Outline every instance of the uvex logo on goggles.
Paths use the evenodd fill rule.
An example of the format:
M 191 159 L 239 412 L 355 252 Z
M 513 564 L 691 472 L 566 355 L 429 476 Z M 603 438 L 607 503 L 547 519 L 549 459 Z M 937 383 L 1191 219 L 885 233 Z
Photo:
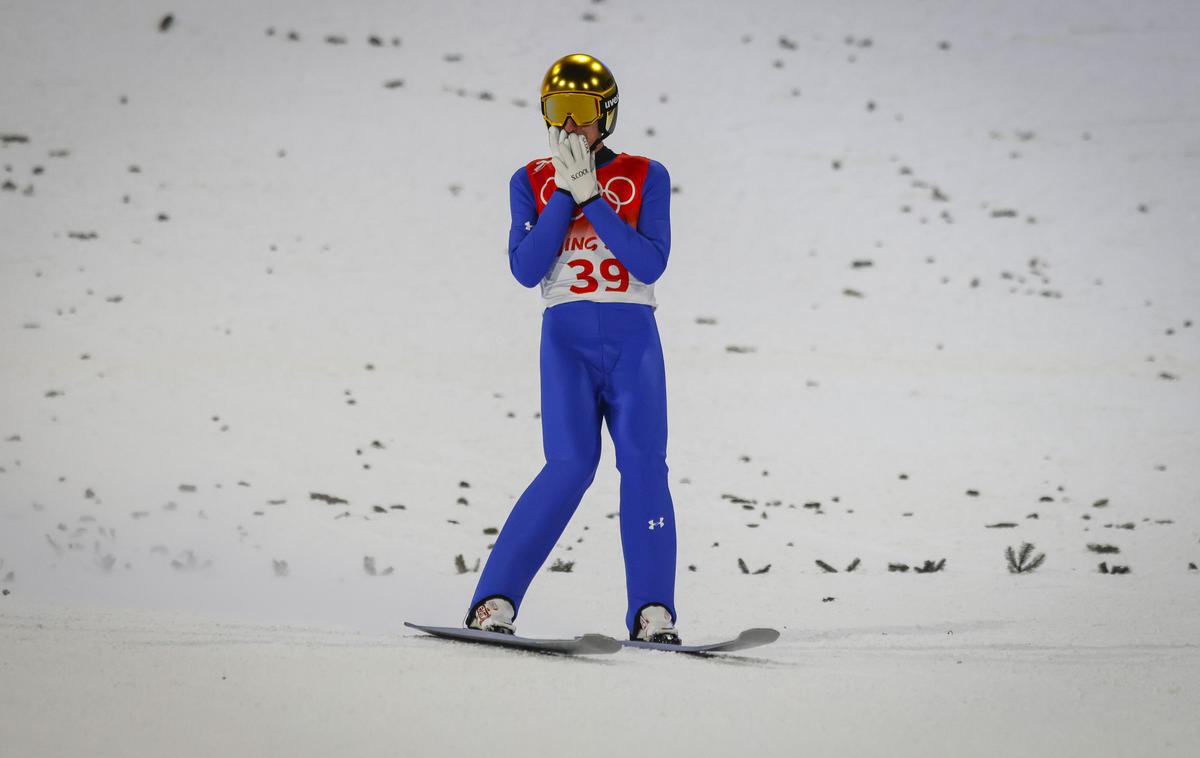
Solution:
M 562 126 L 568 117 L 572 118 L 577 125 L 582 126 L 588 125 L 597 121 L 603 113 L 600 98 L 596 95 L 574 92 L 549 94 L 542 101 L 542 109 L 545 119 L 553 126 Z

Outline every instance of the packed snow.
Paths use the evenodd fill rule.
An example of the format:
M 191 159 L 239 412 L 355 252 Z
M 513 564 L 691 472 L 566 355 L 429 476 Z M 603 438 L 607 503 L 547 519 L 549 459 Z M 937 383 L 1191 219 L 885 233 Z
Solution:
M 1200 7 L 1194 2 L 689 2 L 439 3 L 5 0 L 0 21 L 0 756 L 580 755 L 1194 756 L 1200 752 L 1200 218 Z M 552 657 L 429 639 L 402 624 L 459 625 L 497 529 L 542 462 L 537 363 L 541 302 L 507 270 L 508 176 L 547 150 L 536 90 L 549 63 L 575 50 L 595 54 L 615 72 L 622 98 L 612 149 L 656 158 L 672 173 L 671 262 L 655 289 L 668 378 L 670 480 L 679 530 L 678 623 L 685 642 L 717 641 L 753 625 L 779 628 L 779 642 L 750 652 L 702 658 L 638 650 L 585 658 Z M 595 482 L 525 599 L 516 625 L 525 636 L 625 635 L 617 473 L 608 439 Z

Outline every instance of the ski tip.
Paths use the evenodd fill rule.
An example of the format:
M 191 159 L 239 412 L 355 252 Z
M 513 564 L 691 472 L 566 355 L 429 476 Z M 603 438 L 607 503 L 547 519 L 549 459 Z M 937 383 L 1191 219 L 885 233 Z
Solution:
M 752 628 L 743 631 L 738 637 L 759 640 L 765 643 L 775 642 L 779 637 L 781 633 L 777 630 L 772 628 Z

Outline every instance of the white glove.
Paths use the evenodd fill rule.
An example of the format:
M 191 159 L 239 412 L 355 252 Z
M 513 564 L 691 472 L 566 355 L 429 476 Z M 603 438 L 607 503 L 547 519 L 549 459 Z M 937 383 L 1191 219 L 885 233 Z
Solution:
M 566 141 L 569 135 L 559 127 L 552 126 L 548 127 L 548 137 L 551 161 L 555 168 L 555 183 L 558 188 L 570 192 L 569 183 L 565 180 L 566 174 L 564 165 L 560 157 L 566 150 Z
M 557 157 L 562 151 L 561 143 L 566 140 L 568 135 L 559 127 L 551 126 L 548 129 L 549 146 L 551 158 Z
M 595 170 L 595 158 L 585 137 L 581 133 L 565 134 L 551 126 L 552 162 L 556 169 L 555 180 L 557 186 L 570 192 L 576 204 L 580 205 L 599 194 L 599 190 Z M 553 143 L 557 135 L 558 144 Z

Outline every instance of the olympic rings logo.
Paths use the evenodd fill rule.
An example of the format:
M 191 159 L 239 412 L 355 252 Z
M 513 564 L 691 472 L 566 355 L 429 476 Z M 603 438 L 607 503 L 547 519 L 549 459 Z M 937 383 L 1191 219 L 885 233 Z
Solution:
M 619 212 L 622 207 L 632 202 L 636 195 L 636 188 L 633 182 L 629 178 L 622 176 L 615 176 L 610 178 L 600 190 L 601 194 L 610 204 L 614 205 L 614 210 Z M 615 190 L 611 189 L 612 185 L 619 181 L 628 185 L 629 191 L 629 197 L 625 200 L 621 199 Z
M 630 178 L 622 176 L 609 177 L 607 182 L 600 186 L 600 194 L 618 214 L 622 207 L 633 202 L 636 197 L 636 187 Z M 544 183 L 539 194 L 543 207 L 547 204 L 550 196 L 556 188 L 554 177 L 550 176 Z M 622 181 L 628 188 L 628 198 L 623 199 L 613 186 Z M 583 212 L 581 208 L 580 211 L 572 217 L 577 220 L 583 217 Z

